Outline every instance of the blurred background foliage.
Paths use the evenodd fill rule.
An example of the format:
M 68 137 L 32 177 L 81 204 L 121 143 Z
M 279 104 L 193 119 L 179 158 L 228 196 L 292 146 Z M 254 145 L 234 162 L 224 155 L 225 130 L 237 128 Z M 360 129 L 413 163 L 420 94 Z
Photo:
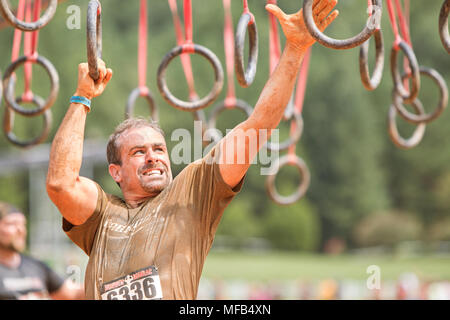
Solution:
M 341 250 L 380 245 L 391 247 L 400 241 L 450 241 L 450 115 L 448 110 L 436 121 L 427 126 L 426 134 L 420 145 L 411 150 L 400 150 L 393 145 L 387 132 L 387 114 L 391 101 L 392 82 L 389 67 L 389 55 L 393 38 L 385 7 L 382 22 L 385 44 L 385 65 L 382 84 L 373 92 L 366 92 L 359 79 L 358 49 L 336 51 L 317 44 L 313 47 L 303 115 L 305 126 L 302 138 L 297 147 L 297 152 L 306 162 L 311 172 L 311 186 L 304 198 L 292 206 L 281 207 L 271 202 L 264 188 L 265 177 L 260 175 L 258 164 L 248 171 L 243 190 L 225 212 L 217 233 L 219 239 L 233 238 L 232 246 L 247 246 L 250 238 L 263 239 L 269 246 L 289 250 L 317 252 L 327 250 L 336 242 Z M 104 94 L 95 100 L 86 124 L 86 139 L 105 139 L 124 118 L 125 106 L 128 95 L 137 85 L 137 45 L 139 1 L 103 0 L 102 4 L 103 26 L 103 58 L 115 74 Z M 68 0 L 61 3 L 53 20 L 39 34 L 39 53 L 49 59 L 59 71 L 61 90 L 53 108 L 53 128 L 46 142 L 50 143 L 68 107 L 68 100 L 76 88 L 78 64 L 86 60 L 85 15 L 88 1 Z M 160 122 L 165 131 L 170 150 L 176 142 L 170 140 L 171 132 L 178 128 L 193 129 L 193 117 L 168 105 L 159 94 L 156 83 L 157 69 L 164 55 L 177 44 L 168 2 L 150 0 L 148 10 L 149 22 L 147 83 L 157 103 Z M 438 35 L 438 16 L 442 1 L 425 1 L 411 0 L 411 32 L 414 49 L 420 64 L 438 70 L 449 84 L 449 56 L 443 48 Z M 225 70 L 223 35 L 223 9 L 221 1 L 193 0 L 194 42 L 209 48 L 218 56 Z M 259 59 L 255 82 L 248 88 L 241 88 L 234 79 L 227 79 L 217 103 L 225 98 L 227 81 L 235 81 L 237 97 L 254 106 L 268 77 L 268 17 L 263 0 L 249 0 L 249 7 L 255 16 L 259 34 Z M 366 1 L 347 0 L 339 2 L 340 17 L 327 31 L 328 35 L 340 38 L 348 37 L 360 31 L 366 20 Z M 0 197 L 28 210 L 29 183 L 25 172 L 1 176 Z M 201 97 L 212 87 L 213 74 L 210 66 L 200 57 L 193 55 L 192 60 L 196 89 Z M 181 98 L 187 98 L 188 92 L 180 61 L 176 59 L 168 70 L 168 84 L 174 94 Z M 13 29 L 8 27 L 0 30 L 0 70 L 4 71 L 10 63 Z M 15 131 L 18 136 L 25 137 L 41 129 L 41 119 L 25 119 L 16 115 Z M 429 112 L 437 102 L 437 90 L 429 79 L 423 78 L 420 98 Z M 49 90 L 47 75 L 38 67 L 33 67 L 33 91 L 45 97 Z M 108 174 L 106 165 L 95 167 L 95 177 L 107 192 L 121 194 Z M 282 193 L 289 193 L 300 179 L 295 172 L 287 170 L 276 181 Z M 81 7 L 81 29 L 67 29 L 68 6 L 74 4 Z M 224 114 L 218 125 L 221 130 L 230 129 L 244 119 L 242 115 L 232 112 Z M 303 1 L 279 0 L 278 4 L 286 13 L 293 13 L 301 7 Z M 235 28 L 242 12 L 242 1 L 232 0 L 233 23 Z M 0 155 L 4 156 L 17 149 L 2 136 L 0 140 Z M 414 127 L 398 119 L 400 130 L 404 135 L 410 134 Z M 146 104 L 138 99 L 137 114 L 147 115 Z M 20 94 L 23 75 L 19 72 L 16 93 Z M 174 175 L 184 169 L 184 165 L 173 165 Z M 180 14 L 182 18 L 182 1 L 177 1 Z M 288 123 L 280 123 L 280 128 L 285 131 Z M 371 59 L 375 56 L 371 39 Z

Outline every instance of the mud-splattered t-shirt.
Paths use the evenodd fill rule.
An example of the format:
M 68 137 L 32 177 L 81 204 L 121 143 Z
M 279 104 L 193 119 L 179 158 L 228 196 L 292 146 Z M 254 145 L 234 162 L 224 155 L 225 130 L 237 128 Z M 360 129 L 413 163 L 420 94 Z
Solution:
M 198 287 L 204 262 L 212 244 L 216 230 L 224 209 L 241 189 L 244 179 L 233 189 L 225 183 L 221 175 L 217 161 L 213 161 L 215 148 L 206 157 L 190 164 L 156 197 L 148 199 L 138 207 L 132 209 L 120 198 L 105 193 L 98 184 L 98 194 L 97 206 L 91 217 L 82 225 L 74 226 L 63 218 L 63 229 L 74 243 L 78 245 L 89 257 L 85 278 L 86 299 L 196 299 Z

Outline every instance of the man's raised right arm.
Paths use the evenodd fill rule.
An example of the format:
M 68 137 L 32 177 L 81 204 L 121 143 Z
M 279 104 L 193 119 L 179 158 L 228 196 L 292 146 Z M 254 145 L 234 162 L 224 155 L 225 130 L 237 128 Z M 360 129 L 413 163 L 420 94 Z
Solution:
M 78 103 L 71 103 L 67 112 L 53 140 L 50 154 L 49 165 L 46 184 L 47 193 L 60 212 L 67 221 L 74 225 L 78 225 L 82 224 L 92 215 L 96 208 L 98 193 L 97 187 L 93 181 L 79 175 L 82 162 L 82 158 L 85 124 L 87 115 L 89 108 L 82 104 Z M 99 79 L 95 82 L 90 78 L 89 74 L 88 65 L 85 63 L 80 64 L 78 68 L 78 86 L 75 95 L 84 97 L 90 100 L 98 96 L 102 93 L 112 76 L 112 69 L 107 69 L 103 61 L 99 60 Z

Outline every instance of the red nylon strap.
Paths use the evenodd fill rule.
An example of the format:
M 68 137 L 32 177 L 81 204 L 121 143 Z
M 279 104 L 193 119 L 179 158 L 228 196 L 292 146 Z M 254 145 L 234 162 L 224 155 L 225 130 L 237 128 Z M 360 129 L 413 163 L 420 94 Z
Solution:
M 31 32 L 26 32 L 24 36 L 24 54 L 32 58 L 36 58 L 37 55 L 38 31 Z M 35 0 L 33 8 L 32 5 L 32 0 L 27 0 L 25 11 L 25 18 L 26 22 L 35 21 L 39 19 L 41 8 L 41 0 Z M 33 19 L 32 16 L 32 11 L 33 13 Z
M 299 73 L 296 90 L 295 103 L 295 107 L 294 112 L 297 114 L 302 114 L 303 107 L 304 103 L 304 99 L 306 91 L 307 80 L 308 76 L 310 60 L 311 52 L 311 46 L 305 54 Z M 294 144 L 289 147 L 288 152 L 291 155 L 295 155 L 296 149 L 296 144 Z M 291 135 L 295 132 L 296 128 L 296 121 L 292 120 L 291 125 L 290 131 Z
M 13 44 L 12 48 L 11 61 L 13 62 L 18 59 L 20 52 L 22 33 L 21 29 L 16 28 L 14 32 Z M 26 0 L 19 0 L 17 12 L 17 19 L 22 20 L 24 19 L 25 10 Z
M 148 89 L 146 85 L 147 58 L 147 27 L 148 23 L 147 14 L 147 0 L 141 0 L 140 5 L 140 11 L 139 32 L 138 36 L 139 40 L 138 47 L 138 82 L 141 96 L 142 96 L 148 93 Z
M 190 56 L 187 54 L 181 54 L 180 57 L 182 64 L 183 69 L 188 86 L 189 90 L 189 95 L 191 100 L 194 101 L 198 99 L 198 95 L 197 95 L 194 84 L 194 80 L 191 63 Z M 176 37 L 178 46 L 182 46 L 185 45 L 185 41 L 182 28 L 180 19 L 178 15 L 177 8 L 176 0 L 168 0 L 171 11 L 174 24 L 175 32 Z M 188 53 L 187 51 L 183 53 Z
M 32 66 L 30 62 L 26 62 L 24 65 L 24 92 L 21 98 L 26 102 L 30 102 L 34 96 L 31 91 L 32 71 Z M 29 56 L 32 52 L 32 33 L 28 32 L 24 34 L 24 44 L 23 49 L 24 55 Z M 27 0 L 25 11 L 25 22 L 31 22 L 31 16 L 32 4 L 31 0 Z
M 405 15 L 405 19 L 408 30 L 409 30 L 410 26 L 410 0 L 405 0 L 404 7 Z
M 23 102 L 31 102 L 33 98 L 33 94 L 31 90 L 32 72 L 32 63 L 36 61 L 38 55 L 37 51 L 39 31 L 34 31 L 25 33 L 24 38 L 24 50 L 23 48 L 24 55 L 29 57 L 29 61 L 24 64 L 24 92 L 22 96 Z M 32 8 L 32 0 L 19 0 L 17 12 L 17 19 L 28 22 L 32 21 L 32 12 L 34 21 L 39 20 L 41 9 L 41 0 L 36 0 L 34 4 L 34 8 Z M 19 58 L 22 38 L 22 31 L 18 29 L 15 29 L 14 33 L 12 49 L 11 60 L 13 62 Z
M 184 38 L 180 20 L 177 11 L 177 7 L 176 0 L 169 0 L 169 6 L 171 10 L 173 20 L 174 24 L 176 37 L 178 45 L 182 45 L 184 42 Z
M 400 37 L 398 26 L 397 24 L 395 10 L 392 4 L 392 2 L 391 0 L 387 0 L 387 4 L 389 19 L 391 24 L 395 39 L 394 42 L 394 47 L 397 51 L 399 48 L 399 44 L 402 40 L 401 35 Z
M 191 0 L 184 0 L 184 12 L 185 34 L 185 43 L 183 46 L 183 53 L 193 53 L 194 51 L 193 43 L 192 20 L 192 5 Z
M 243 0 L 243 12 L 245 13 L 249 12 L 248 3 L 248 1 L 247 0 Z
M 389 17 L 391 23 L 395 38 L 394 45 L 393 44 L 395 50 L 399 50 L 399 43 L 403 40 L 408 43 L 412 49 L 412 44 L 410 36 L 409 27 L 409 0 L 405 0 L 405 7 L 403 10 L 399 0 L 395 0 L 395 10 L 392 4 L 392 0 L 387 0 L 388 9 Z M 404 59 L 404 69 L 407 74 L 410 73 L 410 68 L 409 63 L 406 57 Z M 395 15 L 396 10 L 398 11 L 398 15 L 400 26 L 400 35 L 396 20 Z M 404 87 L 407 88 L 409 87 L 409 82 L 407 78 L 404 81 Z
M 406 19 L 404 15 L 404 9 L 402 9 L 400 2 L 400 0 L 395 0 L 395 2 L 397 13 L 399 18 L 400 30 L 402 36 L 409 45 L 412 46 L 412 45 L 408 28 L 408 24 Z
M 401 6 L 400 0 L 395 0 L 395 5 L 396 9 L 395 10 L 391 0 L 387 0 L 387 4 L 388 8 L 389 18 L 395 37 L 394 47 L 397 51 L 400 41 L 405 40 L 412 48 L 412 44 L 410 36 L 409 27 L 409 2 L 407 7 L 406 5 L 404 10 Z M 400 27 L 400 32 L 397 24 L 396 17 L 396 11 L 397 11 Z
M 34 31 L 25 33 L 24 38 L 24 53 L 29 59 L 24 65 L 24 73 L 25 77 L 24 86 L 24 92 L 21 99 L 25 102 L 31 102 L 33 98 L 33 94 L 31 89 L 32 77 L 32 63 L 36 61 L 37 57 L 37 48 L 39 31 Z M 28 0 L 25 9 L 25 21 L 32 21 L 31 15 L 33 10 L 33 20 L 35 21 L 39 19 L 41 10 L 41 0 L 35 0 L 33 8 L 32 8 L 32 0 Z
M 247 0 L 243 0 L 243 14 L 248 14 L 252 17 L 251 18 L 248 24 L 249 25 L 253 24 L 255 20 L 254 17 L 254 16 L 250 11 L 248 6 L 248 2 Z
M 311 52 L 311 48 L 308 48 L 307 52 L 306 52 L 300 69 L 296 92 L 295 105 L 295 112 L 299 114 L 301 114 L 303 109 L 304 95 L 305 96 L 307 80 L 309 69 L 309 65 Z
M 33 32 L 32 43 L 32 49 L 31 54 L 35 59 L 37 56 L 37 51 L 39 35 L 39 31 L 38 30 Z M 34 21 L 37 21 L 39 19 L 41 11 L 42 6 L 41 4 L 41 0 L 35 0 L 34 7 L 34 13 L 33 17 Z
M 230 0 L 223 0 L 224 12 L 225 12 L 224 23 L 224 45 L 225 49 L 226 63 L 228 83 L 228 90 L 225 102 L 225 107 L 231 107 L 235 105 L 236 98 L 235 94 L 234 79 L 234 38 L 232 20 L 230 4 Z
M 281 55 L 281 50 L 279 37 L 277 21 L 275 16 L 271 13 L 269 13 L 270 26 L 269 29 L 269 66 L 270 74 L 272 73 L 277 65 Z M 267 4 L 277 4 L 277 0 L 268 0 Z
M 410 9 L 409 0 L 405 0 L 404 5 L 404 23 L 406 27 L 407 33 L 407 40 L 412 49 L 412 42 L 410 36 L 409 17 L 410 19 Z M 406 74 L 410 74 L 411 70 L 408 59 L 405 56 L 404 61 L 404 69 L 406 73 Z M 408 78 L 405 78 L 404 83 L 404 87 L 409 90 L 409 82 Z

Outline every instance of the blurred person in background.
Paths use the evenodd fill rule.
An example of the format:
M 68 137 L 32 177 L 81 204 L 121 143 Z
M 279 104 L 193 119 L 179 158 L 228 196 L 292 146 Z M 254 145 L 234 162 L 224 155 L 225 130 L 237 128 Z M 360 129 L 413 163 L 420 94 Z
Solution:
M 26 228 L 26 218 L 22 211 L 7 203 L 0 202 L 0 300 L 35 300 L 46 299 L 67 300 L 84 299 L 84 288 L 74 283 L 70 280 L 64 280 L 57 274 L 41 261 L 23 254 L 26 244 L 27 229 Z

